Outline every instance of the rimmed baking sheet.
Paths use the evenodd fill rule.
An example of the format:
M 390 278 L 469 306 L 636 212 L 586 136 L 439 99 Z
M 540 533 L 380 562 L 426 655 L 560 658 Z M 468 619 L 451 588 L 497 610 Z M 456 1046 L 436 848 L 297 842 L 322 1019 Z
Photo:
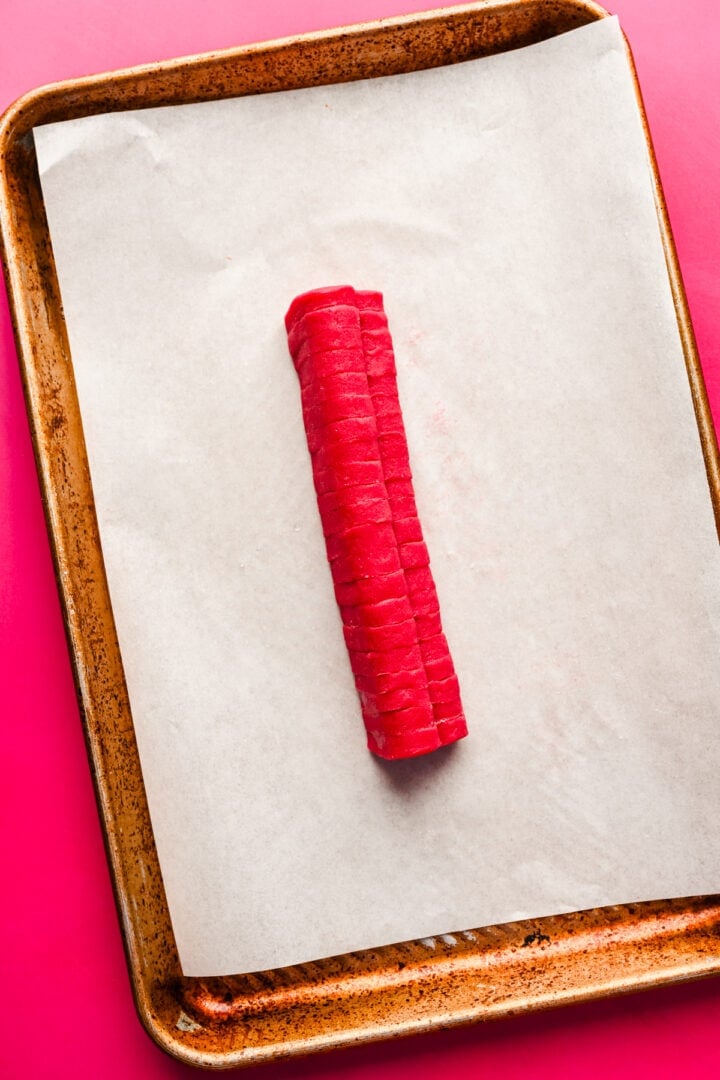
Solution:
M 113 782 L 106 783 L 103 766 L 107 764 L 107 757 L 104 763 L 102 757 L 120 748 L 115 740 L 119 734 L 124 744 L 124 751 L 132 757 L 132 732 L 126 723 L 127 714 L 124 696 L 124 684 L 120 681 L 121 675 L 119 664 L 119 654 L 114 653 L 114 639 L 112 633 L 112 624 L 102 577 L 98 578 L 96 571 L 89 577 L 84 573 L 88 565 L 83 556 L 83 563 L 79 564 L 71 559 L 63 559 L 60 548 L 67 543 L 68 533 L 73 534 L 73 543 L 86 546 L 85 555 L 89 550 L 94 553 L 93 569 L 97 571 L 98 548 L 92 530 L 79 537 L 77 528 L 72 529 L 72 522 L 77 526 L 78 518 L 83 519 L 83 515 L 87 515 L 87 509 L 78 509 L 92 504 L 83 501 L 83 490 L 87 491 L 87 479 L 79 423 L 74 396 L 74 387 L 67 368 L 62 372 L 62 380 L 58 382 L 58 358 L 61 365 L 67 361 L 67 354 L 63 327 L 59 320 L 59 309 L 55 308 L 50 317 L 58 320 L 55 324 L 40 329 L 47 335 L 48 329 L 52 332 L 53 342 L 56 349 L 59 342 L 62 352 L 54 354 L 56 366 L 51 372 L 49 367 L 51 355 L 43 350 L 40 366 L 28 371 L 28 384 L 32 401 L 35 378 L 40 375 L 39 383 L 43 383 L 41 390 L 44 395 L 43 409 L 34 416 L 40 430 L 39 440 L 40 454 L 42 464 L 43 431 L 46 431 L 53 444 L 55 451 L 62 440 L 64 451 L 68 451 L 65 456 L 55 457 L 52 464 L 48 460 L 45 464 L 56 471 L 51 493 L 51 508 L 54 499 L 65 498 L 69 500 L 70 516 L 67 515 L 68 506 L 63 520 L 50 514 L 55 533 L 54 537 L 61 571 L 61 582 L 65 590 L 65 598 L 68 605 L 68 620 L 75 649 L 76 660 L 90 736 L 91 746 L 100 765 L 98 773 L 101 783 L 101 795 L 106 811 L 109 828 L 109 840 L 111 852 L 116 857 L 116 864 L 122 861 L 122 856 L 117 846 L 119 841 L 126 842 L 113 821 L 114 815 L 128 807 L 128 802 L 135 803 L 130 810 L 135 828 L 139 822 L 146 831 L 148 825 L 142 800 L 141 784 L 137 772 L 133 777 L 124 776 L 124 782 L 113 790 Z M 442 27 L 444 35 L 443 39 L 446 43 L 448 27 L 452 27 L 457 35 L 457 41 L 464 41 L 464 47 L 468 49 L 468 27 L 471 23 L 477 34 L 475 41 L 475 54 L 479 51 L 476 42 L 482 38 L 481 29 L 487 30 L 489 25 L 500 26 L 507 35 L 510 24 L 507 20 L 518 19 L 523 27 L 523 32 L 527 32 L 527 22 L 529 13 L 542 14 L 543 19 L 548 20 L 548 12 L 553 10 L 558 21 L 558 28 L 567 29 L 567 24 L 563 25 L 561 21 L 564 16 L 572 23 L 573 18 L 579 19 L 588 14 L 588 8 L 554 6 L 551 10 L 547 5 L 509 5 L 502 8 L 483 6 L 474 11 L 469 9 L 453 13 L 444 13 L 424 19 L 402 20 L 394 26 L 386 26 L 380 31 L 369 30 L 358 32 L 353 40 L 357 42 L 372 40 L 372 33 L 384 35 L 389 47 L 393 34 L 398 35 L 412 35 L 416 37 L 419 32 L 425 36 L 426 45 L 428 40 L 427 35 L 432 28 L 438 33 Z M 166 908 L 164 912 L 166 932 L 163 936 L 164 951 L 167 961 L 164 972 L 159 976 L 158 967 L 150 974 L 147 969 L 143 976 L 143 966 L 152 955 L 152 949 L 147 949 L 147 938 L 146 933 L 140 940 L 137 936 L 138 907 L 140 911 L 140 917 L 151 918 L 153 926 L 163 915 L 162 905 L 164 898 L 159 890 L 159 880 L 157 876 L 157 869 L 154 863 L 154 850 L 144 844 L 145 849 L 150 855 L 143 858 L 140 868 L 146 875 L 146 883 L 155 881 L 155 887 L 151 891 L 156 893 L 157 899 L 150 904 L 147 910 L 143 911 L 142 903 L 148 894 L 147 887 L 143 888 L 138 881 L 130 889 L 122 879 L 124 872 L 121 867 L 119 896 L 130 927 L 129 943 L 131 951 L 131 957 L 135 962 L 135 974 L 138 981 L 137 985 L 141 987 L 141 1009 L 151 994 L 156 994 L 156 1000 L 171 1000 L 163 996 L 169 993 L 167 987 L 172 984 L 172 972 L 177 973 L 177 962 L 171 950 L 172 940 L 168 933 Z M 215 1012 L 223 1012 L 226 1020 L 221 1041 L 223 1048 L 222 1055 L 216 1063 L 231 1063 L 228 1054 L 233 1054 L 233 1062 L 238 1054 L 243 1057 L 242 1040 L 248 1038 L 247 1031 L 243 1034 L 239 1027 L 232 1027 L 232 1023 L 239 1023 L 239 1018 L 251 1011 L 257 1015 L 258 1005 L 242 1007 L 243 995 L 250 986 L 254 988 L 250 998 L 257 1000 L 257 979 L 250 975 L 244 984 L 241 979 L 234 997 L 231 992 L 230 997 L 234 1002 L 233 1008 L 215 1008 Z M 213 1012 L 213 1006 L 208 1004 L 208 997 L 205 991 L 198 993 L 197 988 L 193 989 L 193 980 L 188 980 L 183 991 L 189 1008 L 195 1008 L 195 1021 L 181 1022 L 181 1032 L 185 1028 L 191 1029 L 176 1037 L 188 1040 L 188 1044 L 198 1047 L 207 1047 L 208 1031 L 206 1027 Z M 314 972 L 296 970 L 289 983 L 287 976 L 281 974 L 270 979 L 271 987 L 268 998 L 260 1008 L 261 1012 L 271 1006 L 275 1019 L 282 1015 L 282 1009 L 292 1001 L 296 1006 L 300 1001 L 305 1008 L 307 995 L 297 993 L 298 981 L 304 985 L 315 978 Z M 708 418 L 699 380 L 696 359 L 688 343 L 687 335 L 688 331 L 686 319 L 683 315 L 682 296 L 676 279 L 672 281 L 675 287 L 674 299 L 680 310 L 679 330 L 685 335 L 686 353 L 696 394 L 696 404 L 699 408 L 699 418 L 704 426 L 702 430 L 706 459 L 713 463 L 714 445 L 707 422 Z M 456 980 L 459 973 L 464 970 L 469 975 L 475 961 L 466 961 L 454 967 L 453 958 L 456 954 L 452 951 L 458 948 L 457 960 L 461 960 L 460 953 L 469 949 L 472 953 L 477 944 L 479 949 L 482 938 L 482 933 L 479 938 L 475 936 L 466 938 L 459 942 L 434 943 L 439 952 L 433 954 L 432 968 L 435 973 L 440 972 Z M 332 982 L 330 974 L 333 970 L 343 972 L 354 966 L 354 962 L 347 959 L 336 961 L 329 961 L 320 968 L 325 973 L 321 978 L 317 991 L 309 994 L 309 1000 L 335 1000 L 338 987 L 336 982 L 334 991 L 330 989 Z M 43 233 L 42 211 L 38 200 L 31 209 L 34 213 L 34 218 L 30 214 L 28 219 L 35 227 L 35 236 L 27 233 L 23 236 L 16 235 L 12 240 L 15 245 L 24 240 L 35 244 L 35 254 L 40 248 L 41 254 L 48 258 L 47 238 Z M 405 1019 L 401 1021 L 399 1013 L 395 1018 L 391 1014 L 384 1032 L 392 1030 L 409 1030 L 415 1028 L 419 1022 L 423 1027 L 433 1023 L 448 1022 L 449 1016 L 436 1008 L 433 1013 L 434 1018 L 426 1016 L 421 1021 L 418 1014 L 413 1020 L 404 1013 Z M 342 976 L 340 983 L 340 992 L 337 997 L 338 1008 L 343 1017 L 348 1016 L 348 1011 L 357 1006 L 356 995 L 363 985 L 362 981 L 352 989 L 351 984 L 352 980 Z M 320 1039 L 321 1042 L 337 1042 L 347 1038 L 361 1037 L 361 1025 L 356 1028 L 341 1025 L 338 1030 L 338 1015 L 325 1026 L 325 1037 Z M 331 35 L 326 38 L 316 37 L 307 43 L 307 48 L 318 48 L 332 54 L 333 48 L 339 49 L 343 62 L 347 64 L 347 39 Z M 410 959 L 411 972 L 423 971 L 428 958 L 427 954 L 428 944 L 405 948 L 405 953 Z M 272 1041 L 265 1044 L 268 1049 L 264 1052 L 287 1052 L 290 1048 L 295 1049 L 302 1044 L 306 1048 L 310 1047 L 309 1034 L 305 1037 L 299 1034 L 297 1038 L 285 1043 L 284 1047 Z M 378 956 L 379 967 L 376 974 L 382 984 L 385 977 L 389 979 L 387 986 L 389 994 L 391 985 L 398 982 L 397 976 L 390 978 L 388 974 L 387 961 L 392 950 L 388 950 L 386 956 L 381 952 Z M 20 334 L 21 342 L 26 346 L 26 358 L 32 348 L 38 356 L 38 347 L 47 341 L 47 336 L 44 339 L 36 324 L 33 340 L 29 341 Z M 547 936 L 541 932 L 539 937 L 534 937 L 535 929 L 527 931 L 523 938 L 530 937 L 530 945 L 544 949 L 548 948 L 548 943 L 543 939 Z M 54 119 L 52 109 L 56 107 L 57 91 L 50 93 L 45 102 L 46 114 L 42 119 Z M 44 292 L 45 296 L 56 296 L 54 282 L 47 272 Z M 283 57 L 283 48 L 288 55 L 298 48 L 298 42 L 277 49 L 275 59 Z M 254 1052 L 249 1051 L 243 1056 L 251 1058 L 258 1052 L 258 1039 L 262 1040 L 262 1035 L 255 1031 L 251 1040 L 257 1046 Z M 76 574 L 76 586 L 82 581 L 86 591 L 77 591 L 73 596 L 71 577 Z M 77 619 L 78 602 L 85 607 L 85 617 L 82 621 L 82 627 Z M 22 168 L 22 156 L 20 143 L 16 143 L 16 164 Z M 713 915 L 699 918 L 703 933 L 707 925 L 712 922 Z M 115 86 L 127 86 L 130 81 L 127 76 L 116 78 Z M 57 468 L 62 461 L 64 468 L 65 483 L 57 483 L 61 470 Z M 482 1015 L 481 1003 L 476 1000 L 474 1005 L 475 1015 Z M 99 703 L 102 714 L 102 721 L 96 727 L 94 717 L 101 718 L 96 709 Z M 94 528 L 94 523 L 85 516 L 84 523 L 90 531 Z M 446 948 L 451 950 L 449 967 L 444 966 L 447 958 L 444 952 Z M 367 69 L 362 67 L 362 62 L 358 60 L 359 70 L 354 73 L 368 74 Z M 699 966 L 703 970 L 709 969 L 706 955 Z M 37 188 L 29 188 L 31 198 L 38 198 Z M 268 1022 L 265 1027 L 268 1038 L 274 1024 Z M 27 266 L 33 263 L 26 260 L 22 268 L 22 273 L 27 273 Z M 374 1026 L 365 1033 L 382 1034 Z M 143 941 L 143 946 L 140 952 L 135 954 L 139 940 Z M 492 24 L 485 21 L 491 13 L 496 21 Z M 456 1011 L 453 1015 L 457 1022 L 461 1019 L 461 1013 Z M 159 72 L 158 79 L 167 78 L 167 72 Z M 18 271 L 17 262 L 14 267 L 10 266 L 11 279 L 14 270 Z M 410 976 L 402 976 L 399 982 L 404 984 Z M 288 998 L 290 984 L 294 987 L 293 995 Z M 584 992 L 593 992 L 592 986 L 586 985 Z M 298 1034 L 302 1031 L 309 1032 L 308 1027 L 296 1029 Z M 672 279 L 675 272 L 671 259 L 670 267 Z M 223 990 L 223 996 L 228 997 L 227 983 Z M 408 965 L 408 960 L 397 962 L 404 964 L 402 970 Z M 149 99 L 147 103 L 157 103 L 157 98 Z M 458 57 L 474 54 L 466 52 L 460 53 Z M 141 80 L 149 78 L 147 74 L 137 77 Z M 248 58 L 248 69 L 252 68 L 252 60 Z M 536 36 L 543 36 L 536 26 Z M 135 797 L 128 800 L 129 793 L 135 793 Z M 469 1018 L 470 1013 L 463 1013 L 462 1018 Z M 359 57 L 363 55 L 362 48 L 356 53 Z M 102 661 L 106 666 L 104 671 L 98 660 Z M 149 839 L 147 832 L 144 839 L 148 845 Z M 200 1020 L 200 1029 L 195 1028 L 195 1024 Z M 49 267 L 46 261 L 43 269 L 48 271 Z M 121 723 L 115 728 L 114 723 L 119 719 Z M 369 959 L 363 958 L 362 964 L 367 964 Z M 197 95 L 190 93 L 184 100 Z M 20 313 L 27 319 L 27 311 Z M 246 57 L 253 58 L 252 50 Z M 645 926 L 653 924 L 651 919 L 650 923 L 644 922 Z M 282 61 L 275 68 L 282 68 Z M 575 996 L 584 991 L 576 990 Z M 244 88 L 236 86 L 236 92 Z M 69 475 L 72 483 L 66 483 Z M 283 986 L 287 992 L 283 998 Z M 226 84 L 223 89 L 226 93 L 228 89 Z M 111 647 L 108 655 L 108 641 Z M 664 966 L 667 975 L 667 962 Z M 157 989 L 163 986 L 162 993 Z M 547 21 L 543 24 L 547 30 Z M 16 294 L 16 312 L 18 307 Z M 421 62 L 423 56 L 419 53 Z M 104 88 L 107 93 L 107 83 Z M 571 921 L 566 924 L 571 927 Z M 347 66 L 343 71 L 348 72 Z M 356 1021 L 360 1021 L 356 1014 Z M 32 319 L 32 310 L 29 315 Z M 704 910 L 701 904 L 700 911 Z M 594 987 L 597 991 L 597 982 Z M 24 165 L 28 164 L 27 158 Z M 39 122 L 35 117 L 35 123 Z M 65 401 L 61 401 L 64 395 Z M 89 652 L 93 653 L 91 658 Z M 626 937 L 624 941 L 630 940 Z M 394 959 L 391 964 L 395 964 Z

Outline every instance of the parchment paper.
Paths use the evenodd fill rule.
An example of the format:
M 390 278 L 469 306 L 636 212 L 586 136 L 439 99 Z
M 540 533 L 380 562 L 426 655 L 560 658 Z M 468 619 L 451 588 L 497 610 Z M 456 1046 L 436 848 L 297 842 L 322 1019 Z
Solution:
M 42 128 L 35 135 L 83 416 L 103 546 L 157 844 L 183 968 L 188 975 L 240 973 L 413 938 L 499 922 L 607 904 L 714 891 L 720 886 L 720 742 L 718 738 L 718 544 L 656 219 L 646 150 L 618 24 L 611 18 L 539 45 L 490 59 L 400 77 L 207 104 L 96 117 Z M 283 314 L 296 292 L 338 282 L 383 290 L 394 339 L 419 506 L 471 729 L 464 744 L 415 762 L 383 765 L 368 754 L 327 568 Z

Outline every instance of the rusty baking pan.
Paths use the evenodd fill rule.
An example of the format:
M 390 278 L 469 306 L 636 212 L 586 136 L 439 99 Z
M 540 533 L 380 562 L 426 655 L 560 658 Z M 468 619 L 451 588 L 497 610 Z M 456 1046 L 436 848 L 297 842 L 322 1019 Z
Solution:
M 720 897 L 700 897 L 609 908 L 461 932 L 438 943 L 432 954 L 422 942 L 411 942 L 274 971 L 214 979 L 182 977 L 155 848 L 103 565 L 70 355 L 31 135 L 33 126 L 105 112 L 196 102 L 398 73 L 481 57 L 537 42 L 604 17 L 608 13 L 589 0 L 510 0 L 487 2 L 315 34 L 71 81 L 31 92 L 6 113 L 0 133 L 2 234 L 5 268 L 35 450 L 86 736 L 137 1008 L 147 1031 L 164 1050 L 189 1063 L 212 1068 L 230 1067 L 461 1024 L 708 975 L 720 971 Z M 718 452 L 657 170 L 654 177 L 658 215 L 714 507 L 720 507 L 720 478 Z

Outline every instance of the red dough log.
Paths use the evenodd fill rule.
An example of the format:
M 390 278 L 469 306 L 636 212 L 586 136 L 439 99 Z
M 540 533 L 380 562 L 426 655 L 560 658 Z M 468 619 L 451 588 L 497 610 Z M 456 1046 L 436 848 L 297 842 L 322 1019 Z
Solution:
M 392 345 L 380 293 L 358 292 L 347 286 L 307 292 L 294 300 L 285 318 L 289 347 L 300 380 L 302 408 L 328 558 L 343 626 L 343 632 L 360 700 L 370 750 L 383 758 L 394 759 L 426 754 L 467 734 L 457 679 L 441 625 L 438 602 L 415 502 L 406 439 L 398 395 Z

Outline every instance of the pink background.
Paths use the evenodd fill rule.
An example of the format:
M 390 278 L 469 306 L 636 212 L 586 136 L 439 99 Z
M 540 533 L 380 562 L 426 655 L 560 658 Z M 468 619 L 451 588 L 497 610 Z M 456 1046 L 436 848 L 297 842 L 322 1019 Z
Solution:
M 5 1078 L 162 1078 L 190 1076 L 190 1069 L 165 1057 L 144 1034 L 134 1014 L 61 622 L 6 303 L 0 296 L 0 715 L 4 718 L 2 807 L 3 885 L 0 895 L 0 947 L 2 951 L 0 1073 Z M 269 1078 L 432 1077 L 442 1072 L 457 1078 L 496 1073 L 508 1080 L 523 1077 L 717 1077 L 720 1073 L 716 1038 L 720 1016 L 720 979 L 501 1022 L 487 1027 L 415 1038 L 268 1068 L 261 1074 Z M 720 17 L 715 0 L 617 0 L 614 5 L 633 46 L 665 188 L 698 341 L 716 418 L 720 415 L 720 119 Z M 433 0 L 291 0 L 243 5 L 223 0 L 6 0 L 0 44 L 0 110 L 33 86 L 84 74 L 330 26 L 428 8 Z

